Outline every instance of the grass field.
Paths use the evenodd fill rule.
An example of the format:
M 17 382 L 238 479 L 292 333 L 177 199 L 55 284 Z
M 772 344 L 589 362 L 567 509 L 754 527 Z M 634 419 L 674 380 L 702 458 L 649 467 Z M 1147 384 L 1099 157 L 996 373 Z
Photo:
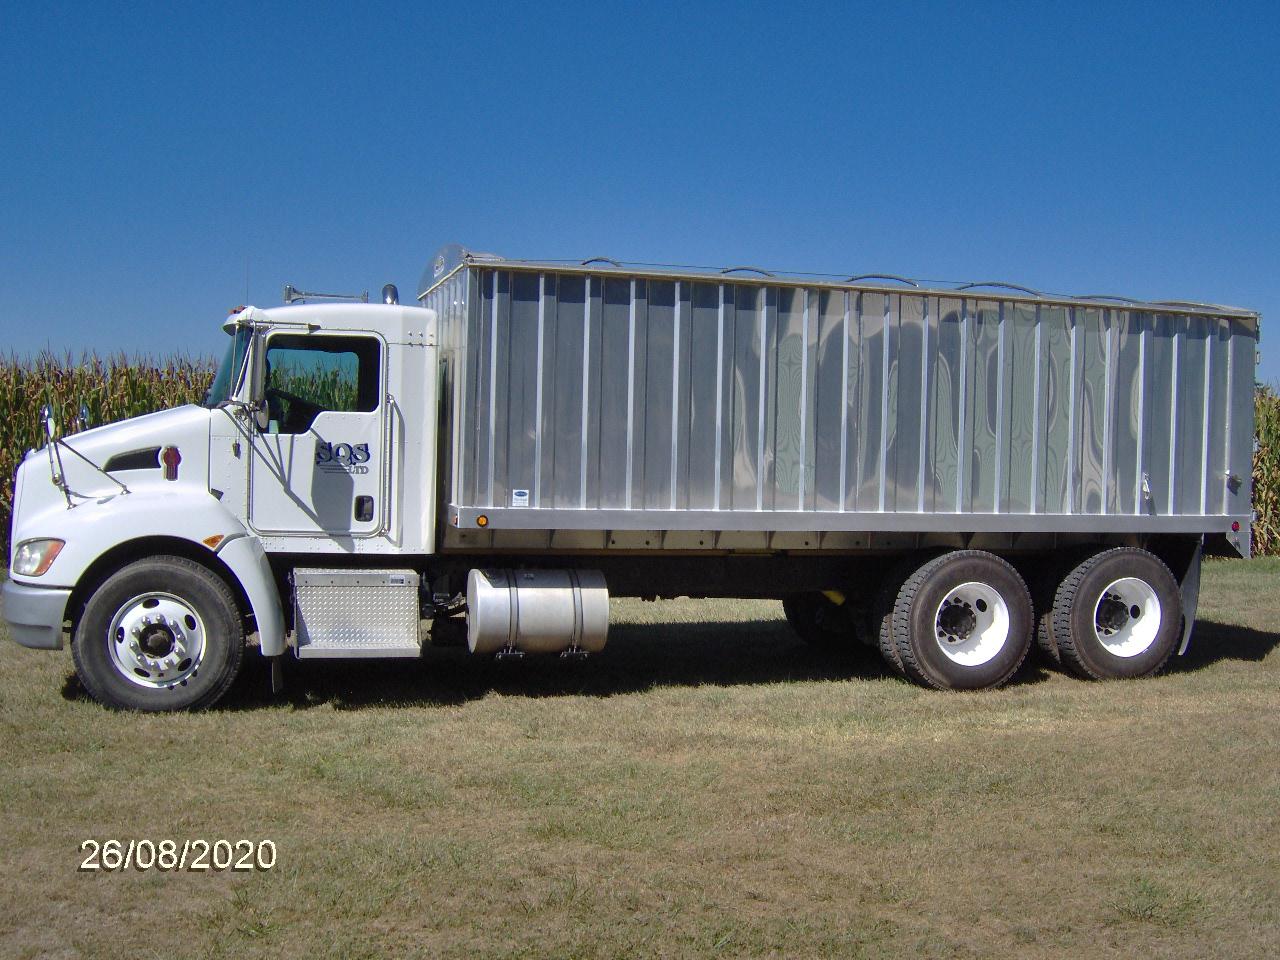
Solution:
M 477 661 L 456 650 L 435 651 L 421 665 L 292 664 L 285 698 L 273 702 L 256 659 L 222 709 L 196 716 L 109 714 L 84 697 L 68 656 L 0 646 L 0 957 L 740 957 L 1274 957 L 1280 935 L 1280 659 L 1280 560 L 1209 564 L 1194 650 L 1158 679 L 1093 685 L 1035 667 L 1006 689 L 974 695 L 931 693 L 887 677 L 872 656 L 824 659 L 793 640 L 774 603 L 617 603 L 609 650 L 583 663 Z M 279 853 L 275 869 L 257 873 L 77 872 L 82 839 L 272 839 Z

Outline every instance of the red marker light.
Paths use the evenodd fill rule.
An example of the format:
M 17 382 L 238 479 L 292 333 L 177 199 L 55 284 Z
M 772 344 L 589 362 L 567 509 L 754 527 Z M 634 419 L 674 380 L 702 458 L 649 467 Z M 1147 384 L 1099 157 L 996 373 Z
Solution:
M 160 459 L 164 467 L 164 475 L 166 480 L 173 481 L 177 480 L 178 476 L 178 467 L 182 460 L 180 452 L 178 448 L 173 446 L 168 446 L 163 449 Z
M 1239 532 L 1240 528 L 1240 524 L 1239 521 L 1233 521 L 1231 525 L 1232 532 Z

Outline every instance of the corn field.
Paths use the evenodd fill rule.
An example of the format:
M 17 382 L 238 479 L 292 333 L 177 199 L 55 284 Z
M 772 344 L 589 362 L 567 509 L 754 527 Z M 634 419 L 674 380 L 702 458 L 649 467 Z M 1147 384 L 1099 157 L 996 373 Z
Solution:
M 76 362 L 72 357 L 44 354 L 27 361 L 12 358 L 0 362 L 0 553 L 7 558 L 13 491 L 13 478 L 18 462 L 27 450 L 44 443 L 39 414 L 44 405 L 50 406 L 58 423 L 69 433 L 80 425 L 82 407 L 87 413 L 86 423 L 98 425 L 169 407 L 200 401 L 213 378 L 215 360 L 172 357 L 162 359 L 88 356 Z M 1259 386 L 1255 396 L 1257 443 L 1254 458 L 1253 496 L 1256 519 L 1253 528 L 1253 548 L 1258 555 L 1280 555 L 1280 396 L 1273 387 Z M 316 399 L 336 409 L 350 409 L 351 399 L 333 376 L 308 377 L 295 371 L 280 371 L 290 391 Z
M 1255 516 L 1253 527 L 1253 549 L 1258 555 L 1275 555 L 1280 553 L 1280 397 L 1271 386 L 1259 386 L 1255 394 L 1255 426 L 1257 441 L 1255 448 L 1253 466 L 1253 493 Z
M 69 355 L 42 354 L 30 360 L 0 360 L 0 550 L 8 557 L 14 474 L 20 458 L 29 450 L 45 444 L 40 419 L 41 408 L 48 404 L 65 433 L 80 426 L 82 407 L 89 425 L 98 425 L 165 408 L 200 401 L 211 382 L 215 367 L 215 360 L 172 357 L 162 359 L 88 356 L 76 361 Z

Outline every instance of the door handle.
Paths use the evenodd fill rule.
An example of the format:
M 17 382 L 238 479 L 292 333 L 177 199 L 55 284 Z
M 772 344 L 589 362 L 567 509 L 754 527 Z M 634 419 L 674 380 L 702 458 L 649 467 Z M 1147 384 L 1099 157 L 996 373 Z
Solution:
M 374 514 L 374 497 L 366 495 L 360 495 L 355 498 L 354 505 L 354 519 L 358 522 L 368 522 L 372 521 Z

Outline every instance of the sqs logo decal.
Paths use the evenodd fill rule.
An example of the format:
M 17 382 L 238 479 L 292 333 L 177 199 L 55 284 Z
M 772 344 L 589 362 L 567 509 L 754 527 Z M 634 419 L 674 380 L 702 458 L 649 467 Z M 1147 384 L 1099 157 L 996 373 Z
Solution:
M 368 463 L 372 459 L 368 443 L 352 444 L 321 441 L 316 446 L 315 464 L 321 471 L 332 473 L 365 474 L 369 472 Z

